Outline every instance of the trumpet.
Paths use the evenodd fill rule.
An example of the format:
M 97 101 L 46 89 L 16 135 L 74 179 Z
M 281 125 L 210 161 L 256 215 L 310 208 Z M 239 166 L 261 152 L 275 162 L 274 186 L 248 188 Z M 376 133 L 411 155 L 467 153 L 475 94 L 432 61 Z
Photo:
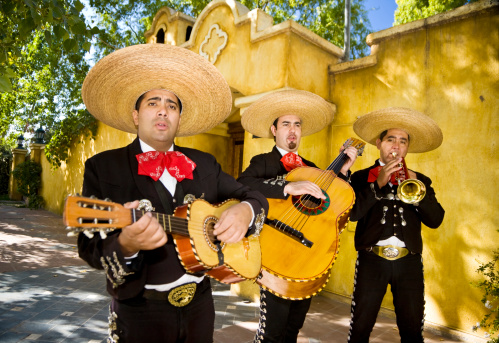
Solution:
M 409 179 L 409 173 L 406 164 L 404 157 L 401 162 L 398 166 L 403 168 L 395 173 L 395 178 L 399 184 L 398 188 L 397 193 L 398 198 L 403 202 L 408 204 L 412 204 L 420 202 L 426 194 L 426 188 L 423 182 L 417 179 Z M 393 158 L 397 157 L 397 152 L 392 152 Z

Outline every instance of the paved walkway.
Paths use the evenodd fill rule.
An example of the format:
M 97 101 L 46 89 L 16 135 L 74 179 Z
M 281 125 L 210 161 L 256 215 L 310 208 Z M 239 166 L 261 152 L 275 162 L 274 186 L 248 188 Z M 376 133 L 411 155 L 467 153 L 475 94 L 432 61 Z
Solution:
M 76 256 L 76 239 L 66 237 L 61 217 L 43 210 L 37 211 L 0 204 L 0 342 L 47 342 L 96 343 L 105 341 L 107 334 L 107 322 L 109 298 L 105 290 L 105 277 L 102 272 L 90 268 Z M 214 343 L 240 343 L 251 342 L 257 328 L 259 311 L 258 304 L 244 300 L 231 293 L 230 287 L 212 280 L 216 313 Z M 350 304 L 336 301 L 324 296 L 318 296 L 313 299 L 311 308 L 299 337 L 299 343 L 327 343 L 346 342 L 349 324 Z M 384 343 L 399 342 L 400 340 L 394 319 L 380 315 L 371 337 L 371 342 Z M 425 332 L 426 343 L 449 343 L 457 340 Z

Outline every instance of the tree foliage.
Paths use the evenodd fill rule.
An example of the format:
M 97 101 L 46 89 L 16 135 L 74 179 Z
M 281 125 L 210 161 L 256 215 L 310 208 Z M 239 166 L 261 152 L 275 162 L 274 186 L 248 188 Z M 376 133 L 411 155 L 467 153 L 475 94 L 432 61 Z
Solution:
M 80 94 L 81 83 L 89 69 L 85 56 L 90 50 L 92 37 L 100 32 L 99 28 L 88 26 L 82 13 L 84 6 L 79 0 L 47 0 L 43 1 L 21 0 L 1 0 L 0 5 L 0 78 L 0 135 L 2 144 L 11 144 L 19 133 L 32 134 L 40 126 L 45 126 L 48 132 L 47 137 L 57 136 L 58 128 L 69 113 L 78 112 L 84 117 L 91 117 L 84 109 Z M 82 132 L 74 131 L 71 135 L 77 135 Z
M 398 25 L 429 17 L 441 13 L 445 12 L 470 3 L 478 1 L 479 0 L 396 0 L 398 7 L 395 13 L 395 25 Z
M 79 0 L 47 0 L 43 1 L 27 0 L 1 0 L 0 8 L 0 91 L 4 92 L 13 89 L 9 79 L 19 78 L 24 71 L 23 54 L 35 36 L 42 36 L 47 44 L 52 46 L 52 52 L 62 49 L 69 56 L 77 56 L 81 48 L 89 52 L 91 45 L 91 37 L 100 31 L 95 27 L 88 27 L 81 12 L 84 6 Z
M 206 0 L 181 0 L 177 1 L 145 0 L 89 0 L 86 9 L 80 0 L 1 0 L 0 8 L 0 144 L 12 144 L 21 132 L 28 138 L 38 127 L 43 126 L 47 132 L 46 156 L 55 168 L 68 158 L 67 150 L 76 137 L 81 135 L 94 136 L 96 132 L 96 121 L 85 109 L 81 99 L 81 85 L 91 65 L 104 56 L 119 48 L 145 42 L 144 33 L 150 28 L 154 16 L 160 8 L 166 6 L 196 18 L 210 1 Z M 284 1 L 240 0 L 248 9 L 260 8 L 273 17 L 275 25 L 291 18 L 339 47 L 343 47 L 344 0 L 298 0 Z M 370 28 L 362 0 L 352 3 L 351 56 L 358 57 L 366 55 L 368 50 L 365 40 Z

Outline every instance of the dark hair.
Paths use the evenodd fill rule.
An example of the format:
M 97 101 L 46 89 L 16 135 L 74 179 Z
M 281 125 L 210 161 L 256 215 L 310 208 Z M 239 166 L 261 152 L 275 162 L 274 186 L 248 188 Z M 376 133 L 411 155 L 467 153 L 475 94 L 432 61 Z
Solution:
M 148 92 L 144 92 L 137 100 L 135 106 L 135 110 L 139 110 L 141 103 L 145 96 L 145 94 Z M 179 98 L 175 95 L 178 101 L 179 105 L 179 113 L 183 112 L 182 111 L 182 104 Z
M 137 110 L 138 111 L 140 107 L 142 101 L 146 93 L 143 93 L 137 100 L 135 106 L 135 110 Z
M 379 137 L 380 141 L 384 140 L 383 139 L 386 135 L 388 131 L 389 130 L 385 130 L 382 132 L 381 133 Z M 410 136 L 408 133 L 408 140 L 410 143 Z
M 273 126 L 277 129 L 277 125 L 280 117 L 279 117 L 275 119 L 272 125 Z M 277 136 L 273 135 L 274 141 L 276 141 L 276 137 Z

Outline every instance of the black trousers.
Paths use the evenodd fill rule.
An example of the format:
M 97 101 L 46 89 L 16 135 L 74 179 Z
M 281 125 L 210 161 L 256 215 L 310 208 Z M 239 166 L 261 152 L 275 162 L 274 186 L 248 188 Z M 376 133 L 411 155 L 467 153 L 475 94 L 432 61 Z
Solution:
M 145 342 L 152 343 L 213 343 L 215 313 L 211 287 L 209 279 L 205 278 L 198 286 L 194 297 L 190 303 L 183 307 L 177 307 L 170 304 L 168 300 L 152 300 L 141 297 L 123 301 L 112 300 L 111 309 L 110 325 L 113 329 L 107 342 L 114 342 L 117 338 L 118 343 L 141 343 Z
M 289 300 L 281 298 L 261 288 L 260 293 L 260 316 L 259 327 L 255 337 L 255 342 L 276 343 L 293 343 L 297 342 L 297 337 L 303 325 L 311 303 L 311 298 L 303 300 Z
M 367 343 L 371 332 L 375 324 L 380 307 L 389 283 L 392 291 L 397 324 L 401 338 L 401 343 L 423 343 L 424 307 L 424 280 L 422 259 L 420 254 L 410 254 L 398 260 L 390 261 L 378 256 L 372 252 L 364 251 L 359 251 L 357 260 L 351 311 L 350 329 L 348 343 Z

